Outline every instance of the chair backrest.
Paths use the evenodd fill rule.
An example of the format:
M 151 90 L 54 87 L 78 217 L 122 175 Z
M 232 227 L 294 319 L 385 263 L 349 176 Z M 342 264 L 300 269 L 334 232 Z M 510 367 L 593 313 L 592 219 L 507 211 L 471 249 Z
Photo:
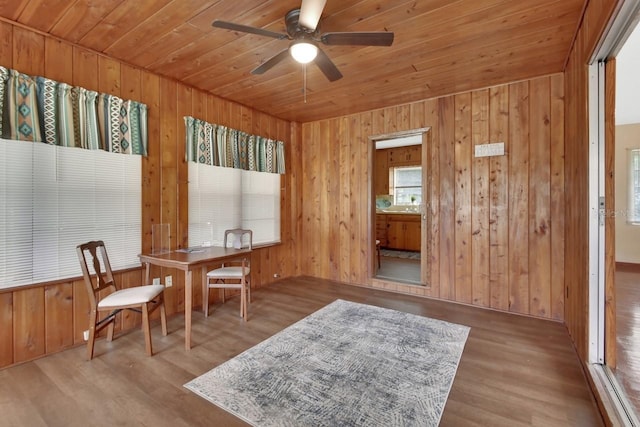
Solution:
M 106 249 L 103 241 L 93 241 L 77 246 L 77 252 L 88 293 L 92 310 L 96 308 L 99 298 L 98 293 L 108 289 L 112 292 L 116 291 L 116 287 L 108 257 Z M 92 275 L 89 269 L 90 264 L 93 269 L 95 280 L 93 280 Z
M 252 250 L 252 230 L 246 229 L 237 228 L 235 229 L 230 229 L 225 231 L 224 238 L 224 247 L 232 247 L 237 248 L 246 247 L 246 243 L 244 241 L 244 236 L 248 234 L 248 248 Z

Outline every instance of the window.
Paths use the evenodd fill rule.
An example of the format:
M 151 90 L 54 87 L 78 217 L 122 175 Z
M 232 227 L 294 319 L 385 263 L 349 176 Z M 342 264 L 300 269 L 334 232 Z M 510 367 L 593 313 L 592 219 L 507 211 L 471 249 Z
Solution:
M 222 246 L 224 230 L 239 227 L 251 229 L 253 233 L 253 243 L 257 245 L 280 242 L 280 174 L 253 171 L 188 162 L 189 172 L 189 246 Z
M 422 201 L 422 168 L 419 166 L 413 166 L 411 167 L 397 167 L 393 168 L 391 187 L 395 205 L 419 205 Z
M 104 240 L 114 269 L 139 266 L 138 255 L 141 249 L 141 157 L 111 153 L 100 150 L 90 150 L 56 146 L 40 143 L 0 140 L 0 288 L 52 281 L 82 275 L 75 250 L 77 245 L 92 240 Z
M 629 187 L 628 216 L 627 221 L 633 224 L 640 225 L 640 149 L 633 149 L 629 151 Z

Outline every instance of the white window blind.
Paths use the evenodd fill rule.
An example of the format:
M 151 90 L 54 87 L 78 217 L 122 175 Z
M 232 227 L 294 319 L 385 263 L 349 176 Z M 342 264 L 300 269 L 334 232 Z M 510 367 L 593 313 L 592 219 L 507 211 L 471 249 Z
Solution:
M 640 149 L 629 150 L 629 180 L 628 217 L 627 222 L 634 224 L 640 224 Z
M 280 242 L 280 174 L 242 170 L 241 178 L 242 184 L 242 228 L 253 230 L 253 240 L 254 244 Z
M 189 161 L 188 165 L 189 181 L 189 246 L 219 246 L 223 245 L 224 230 L 234 228 L 247 228 L 253 230 L 253 244 L 275 243 L 280 241 L 280 175 L 276 174 L 200 164 Z
M 104 240 L 114 269 L 120 269 L 139 265 L 138 255 L 141 250 L 141 156 L 116 154 L 103 151 L 53 146 L 41 143 L 0 140 L 0 278 L 0 288 L 58 280 L 82 275 L 75 250 L 77 245 L 92 240 Z

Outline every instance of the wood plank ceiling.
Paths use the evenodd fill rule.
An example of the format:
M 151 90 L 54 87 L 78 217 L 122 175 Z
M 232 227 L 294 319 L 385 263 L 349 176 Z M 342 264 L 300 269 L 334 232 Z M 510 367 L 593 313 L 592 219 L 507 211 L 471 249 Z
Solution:
M 287 46 L 287 41 L 213 28 L 211 22 L 218 19 L 285 33 L 284 17 L 287 11 L 299 7 L 299 0 L 0 0 L 0 17 L 46 33 L 150 71 L 287 120 L 306 122 L 333 117 L 515 81 L 562 71 L 586 0 L 328 0 L 320 25 L 321 31 L 393 31 L 396 39 L 391 47 L 322 46 L 345 77 L 331 84 L 313 64 L 307 67 L 307 95 L 304 103 L 302 67 L 289 58 L 262 75 L 251 75 L 251 70 Z

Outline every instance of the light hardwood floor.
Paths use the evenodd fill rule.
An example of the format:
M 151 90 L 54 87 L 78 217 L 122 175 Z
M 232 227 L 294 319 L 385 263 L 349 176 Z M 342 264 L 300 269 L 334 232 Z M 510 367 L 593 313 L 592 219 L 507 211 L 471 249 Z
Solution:
M 616 378 L 624 390 L 626 397 L 633 406 L 636 415 L 640 417 L 640 290 L 640 269 L 636 266 L 623 266 L 617 267 L 615 276 L 616 298 L 616 330 L 617 352 L 617 368 L 613 371 Z
M 232 298 L 223 306 L 217 305 L 207 319 L 199 312 L 194 313 L 193 348 L 189 353 L 184 350 L 183 315 L 169 319 L 169 336 L 162 337 L 158 323 L 153 328 L 154 357 L 145 356 L 142 332 L 137 330 L 118 336 L 111 344 L 102 340 L 96 343 L 96 357 L 91 361 L 85 361 L 85 347 L 80 347 L 0 371 L 0 426 L 95 426 L 130 425 L 171 426 L 245 426 L 243 422 L 185 389 L 182 385 L 338 298 L 389 308 L 471 326 L 471 330 L 441 422 L 441 426 L 601 426 L 602 422 L 565 327 L 559 323 L 496 312 L 462 305 L 337 284 L 321 279 L 295 278 L 253 291 L 248 323 L 238 317 L 238 298 Z

